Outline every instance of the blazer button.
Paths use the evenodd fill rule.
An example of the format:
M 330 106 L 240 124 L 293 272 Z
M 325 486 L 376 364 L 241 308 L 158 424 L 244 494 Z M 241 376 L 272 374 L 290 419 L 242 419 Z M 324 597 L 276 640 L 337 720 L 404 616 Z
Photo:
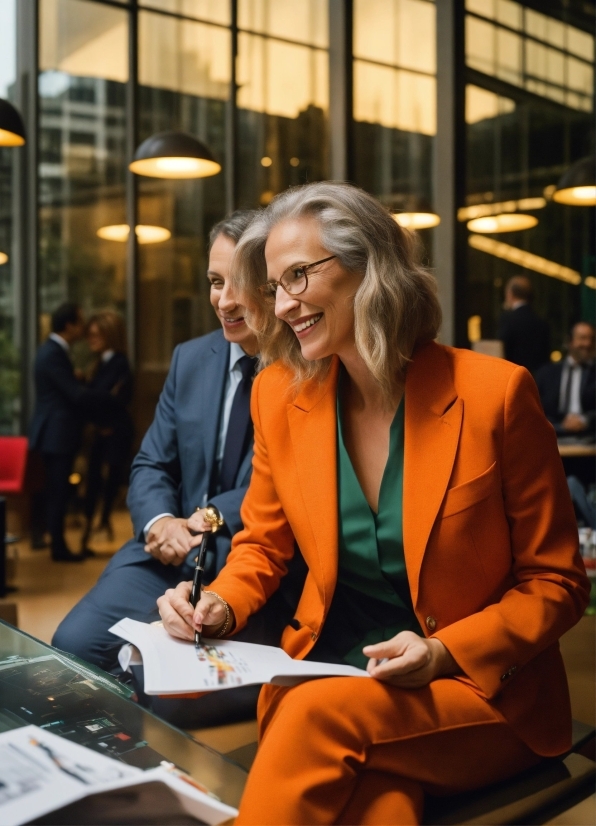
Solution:
M 311 639 L 314 641 L 316 641 L 317 637 L 317 634 L 314 632 L 312 632 L 311 635 Z
M 428 616 L 425 621 L 427 627 L 431 632 L 435 630 L 437 625 L 437 621 L 434 617 L 430 616 Z

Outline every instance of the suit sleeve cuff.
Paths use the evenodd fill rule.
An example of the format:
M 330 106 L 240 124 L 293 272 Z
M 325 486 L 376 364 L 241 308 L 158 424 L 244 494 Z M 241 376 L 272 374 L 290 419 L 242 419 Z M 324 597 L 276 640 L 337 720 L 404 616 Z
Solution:
M 169 513 L 161 513 L 148 521 L 143 530 L 145 541 L 147 541 L 147 536 L 150 529 L 155 522 L 162 518 L 167 517 L 165 516 L 175 518 L 173 514 Z

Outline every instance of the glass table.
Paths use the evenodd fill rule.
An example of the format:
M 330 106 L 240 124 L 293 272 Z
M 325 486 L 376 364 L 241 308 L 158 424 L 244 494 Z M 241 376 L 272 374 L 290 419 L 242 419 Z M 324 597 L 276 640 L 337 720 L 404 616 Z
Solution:
M 104 672 L 73 656 L 61 652 L 0 620 L 0 732 L 32 724 L 128 764 L 144 769 L 156 767 L 164 761 L 172 763 L 190 775 L 228 805 L 238 807 L 247 775 L 244 768 L 163 721 L 133 701 L 131 690 Z

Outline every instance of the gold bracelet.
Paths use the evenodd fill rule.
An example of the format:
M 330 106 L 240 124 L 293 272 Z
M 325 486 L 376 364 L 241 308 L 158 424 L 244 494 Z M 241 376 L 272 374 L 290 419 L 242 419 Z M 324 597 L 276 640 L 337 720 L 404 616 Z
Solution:
M 217 638 L 220 638 L 224 636 L 228 629 L 230 624 L 231 616 L 230 608 L 228 604 L 220 595 L 215 592 L 208 590 L 203 590 L 202 594 L 208 594 L 212 595 L 218 599 L 223 605 L 225 610 L 225 621 L 223 626 L 219 633 L 217 634 Z

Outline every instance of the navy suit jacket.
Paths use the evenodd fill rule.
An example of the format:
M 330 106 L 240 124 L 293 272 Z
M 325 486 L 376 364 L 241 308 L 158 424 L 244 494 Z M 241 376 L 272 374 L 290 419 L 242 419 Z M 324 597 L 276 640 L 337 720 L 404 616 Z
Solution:
M 147 523 L 161 513 L 170 513 L 178 517 L 189 517 L 197 507 L 214 504 L 224 516 L 226 527 L 216 534 L 211 543 L 215 553 L 207 562 L 210 577 L 219 572 L 225 563 L 233 534 L 242 528 L 240 508 L 249 484 L 252 467 L 252 441 L 245 454 L 238 471 L 235 489 L 216 495 L 213 486 L 216 452 L 225 384 L 229 366 L 230 348 L 220 329 L 205 336 L 183 343 L 175 349 L 167 378 L 157 406 L 154 419 L 133 462 L 127 503 L 131 514 L 136 540 L 121 549 L 138 557 L 139 552 L 147 557 L 140 544 L 145 542 L 144 529 Z
M 34 375 L 36 394 L 35 408 L 30 427 L 30 448 L 44 452 L 65 454 L 74 453 L 78 448 L 83 420 L 81 403 L 85 395 L 85 387 L 75 377 L 73 366 L 68 355 L 62 347 L 52 339 L 48 339 L 37 351 L 34 366 Z
M 497 337 L 503 341 L 505 359 L 525 367 L 531 372 L 535 372 L 540 366 L 549 362 L 550 356 L 550 332 L 548 323 L 537 314 L 529 304 L 523 304 L 516 309 L 504 311 L 500 318 Z
M 584 433 L 570 433 L 561 427 L 564 415 L 559 412 L 559 402 L 562 372 L 565 361 L 561 361 L 545 365 L 534 375 L 545 414 L 559 436 L 568 435 L 575 435 L 579 437 L 588 434 Z M 588 430 L 593 433 L 595 422 L 596 395 L 595 378 L 595 366 L 594 362 L 584 366 L 582 370 L 582 379 L 580 389 L 580 397 L 583 411 L 588 421 Z

